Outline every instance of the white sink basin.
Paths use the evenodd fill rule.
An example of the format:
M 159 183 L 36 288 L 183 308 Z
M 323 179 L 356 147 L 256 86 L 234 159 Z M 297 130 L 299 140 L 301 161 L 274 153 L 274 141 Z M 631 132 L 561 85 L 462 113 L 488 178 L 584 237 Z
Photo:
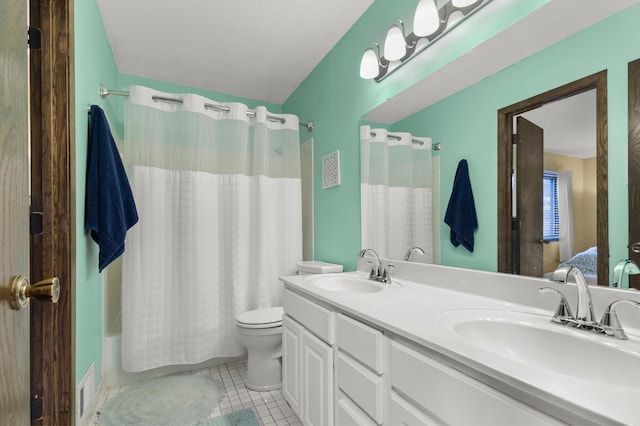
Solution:
M 368 293 L 378 292 L 383 289 L 383 285 L 374 281 L 368 279 L 351 276 L 334 275 L 332 276 L 317 276 L 309 277 L 304 280 L 306 284 L 316 287 L 320 289 L 337 292 Z
M 609 337 L 550 323 L 550 317 L 529 313 L 478 309 L 451 311 L 441 314 L 436 320 L 438 325 L 463 340 L 464 344 L 489 352 L 496 356 L 506 358 L 510 361 L 521 362 L 524 368 L 547 370 L 559 374 L 610 385 L 637 388 L 640 381 L 640 346 L 636 340 L 621 341 Z

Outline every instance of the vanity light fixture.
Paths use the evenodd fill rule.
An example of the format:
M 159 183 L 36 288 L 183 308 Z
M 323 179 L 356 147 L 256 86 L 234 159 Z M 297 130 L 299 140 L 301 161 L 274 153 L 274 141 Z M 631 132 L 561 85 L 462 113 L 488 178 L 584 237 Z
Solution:
M 360 76 L 365 79 L 381 80 L 422 51 L 460 22 L 492 0 L 419 0 L 414 16 L 412 33 L 405 35 L 404 22 L 397 17 L 387 32 L 384 44 L 384 51 L 381 57 L 379 45 L 375 42 L 371 43 L 363 55 L 360 68 Z

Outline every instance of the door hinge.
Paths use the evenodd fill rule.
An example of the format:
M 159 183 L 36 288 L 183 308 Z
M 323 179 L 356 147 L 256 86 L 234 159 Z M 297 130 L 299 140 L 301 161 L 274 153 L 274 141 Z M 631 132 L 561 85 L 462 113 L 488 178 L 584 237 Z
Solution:
M 33 421 L 40 420 L 43 416 L 43 399 L 38 395 L 33 395 L 31 401 L 31 421 Z
M 42 235 L 43 231 L 43 212 L 31 212 L 30 217 L 30 231 L 31 235 Z
M 511 227 L 511 229 L 515 231 L 520 229 L 521 226 L 520 221 L 520 220 L 516 218 L 512 218 Z
M 518 134 L 513 134 L 512 137 L 512 144 L 514 145 L 519 143 L 520 141 L 520 135 Z
M 41 47 L 41 30 L 38 28 L 29 26 L 28 31 L 28 47 L 31 49 L 40 49 Z

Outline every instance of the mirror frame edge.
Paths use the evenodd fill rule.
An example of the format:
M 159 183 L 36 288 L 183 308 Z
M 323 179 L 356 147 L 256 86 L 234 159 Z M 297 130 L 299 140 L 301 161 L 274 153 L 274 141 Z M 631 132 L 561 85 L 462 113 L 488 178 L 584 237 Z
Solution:
M 628 197 L 628 208 L 627 213 L 630 220 L 631 216 L 629 212 L 640 211 L 640 185 L 638 177 L 640 169 L 640 59 L 635 59 L 627 63 L 628 83 L 627 81 L 628 117 L 628 149 L 627 179 L 628 187 L 627 191 Z M 640 232 L 640 222 L 629 220 L 628 225 L 627 250 L 629 259 L 639 263 L 640 261 L 640 253 L 634 252 L 633 247 Z M 640 275 L 629 275 L 629 288 L 640 288 Z
M 512 203 L 511 184 L 512 145 L 513 123 L 514 116 L 539 107 L 544 104 L 562 99 L 591 90 L 596 88 L 596 159 L 597 167 L 596 197 L 597 211 L 596 216 L 598 285 L 609 284 L 608 198 L 608 123 L 607 100 L 607 69 L 599 72 L 529 98 L 498 110 L 498 169 L 497 173 L 498 183 L 498 272 L 511 273 L 512 257 L 512 228 L 511 207 Z

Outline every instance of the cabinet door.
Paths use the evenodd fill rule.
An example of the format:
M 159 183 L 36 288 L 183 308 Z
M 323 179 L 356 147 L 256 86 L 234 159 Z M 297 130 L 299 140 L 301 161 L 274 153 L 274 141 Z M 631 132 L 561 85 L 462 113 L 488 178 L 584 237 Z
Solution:
M 301 359 L 301 351 L 303 327 L 289 316 L 285 315 L 283 318 L 283 394 L 291 407 L 298 417 L 302 419 L 301 404 L 301 395 L 302 379 L 301 370 L 302 366 Z
M 314 336 L 305 329 L 302 335 L 302 386 L 303 412 L 302 421 L 307 426 L 330 426 L 334 424 L 333 413 L 333 353 L 332 348 Z

